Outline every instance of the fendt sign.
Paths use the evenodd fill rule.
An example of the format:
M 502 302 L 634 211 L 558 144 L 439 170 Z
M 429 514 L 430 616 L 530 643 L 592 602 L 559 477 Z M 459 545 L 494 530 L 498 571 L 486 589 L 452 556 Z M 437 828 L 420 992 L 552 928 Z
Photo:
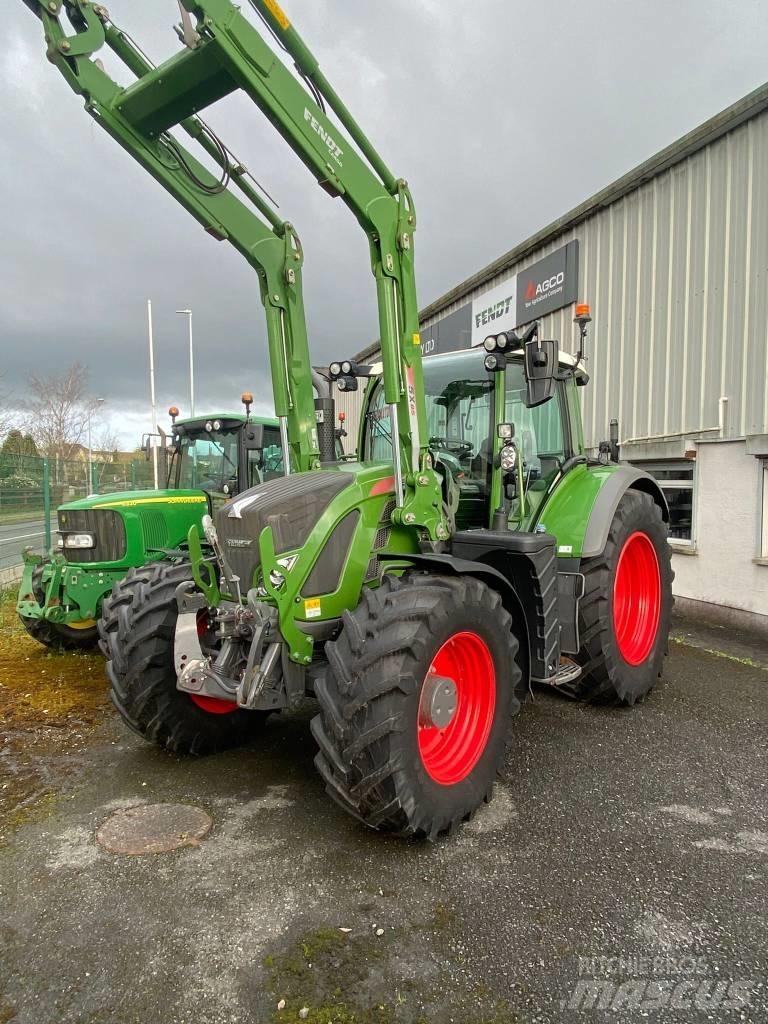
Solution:
M 578 299 L 579 275 L 579 242 L 575 239 L 516 275 L 474 298 L 470 302 L 421 330 L 422 352 L 424 356 L 479 346 L 487 336 L 516 328 L 571 304 Z
M 521 325 L 544 316 L 576 301 L 578 297 L 578 240 L 574 240 L 546 257 L 517 275 L 517 299 L 516 324 Z
M 503 283 L 473 300 L 472 307 L 472 322 L 471 347 L 480 346 L 486 336 L 515 328 L 517 321 L 517 300 L 516 281 L 512 279 Z

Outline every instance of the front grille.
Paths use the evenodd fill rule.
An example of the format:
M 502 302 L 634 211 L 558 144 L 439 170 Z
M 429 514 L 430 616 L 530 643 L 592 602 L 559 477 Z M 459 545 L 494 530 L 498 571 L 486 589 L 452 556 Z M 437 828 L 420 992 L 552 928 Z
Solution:
M 155 509 L 140 509 L 139 513 L 142 529 L 145 550 L 149 551 L 165 548 L 168 543 L 168 533 L 166 520 L 163 514 Z
M 71 533 L 92 533 L 95 538 L 95 547 L 90 549 L 62 549 L 66 560 L 71 563 L 116 562 L 122 559 L 126 552 L 126 536 L 123 518 L 118 512 L 110 509 L 79 509 L 77 510 L 63 510 L 58 512 L 58 525 L 60 534 L 64 537 Z
M 258 539 L 264 527 L 271 526 L 276 553 L 280 554 L 302 546 L 325 509 L 339 492 L 355 481 L 351 474 L 327 470 L 302 473 L 267 481 L 244 492 L 220 508 L 216 516 L 216 528 L 226 556 L 234 573 L 239 576 L 244 590 L 252 586 L 260 561 Z

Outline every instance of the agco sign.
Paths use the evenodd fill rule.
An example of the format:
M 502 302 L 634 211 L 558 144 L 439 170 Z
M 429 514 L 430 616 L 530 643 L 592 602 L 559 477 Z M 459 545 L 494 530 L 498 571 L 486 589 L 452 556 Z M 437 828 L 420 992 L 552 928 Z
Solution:
M 517 299 L 516 324 L 523 324 L 568 305 L 577 299 L 578 287 L 578 241 L 575 239 L 517 275 Z

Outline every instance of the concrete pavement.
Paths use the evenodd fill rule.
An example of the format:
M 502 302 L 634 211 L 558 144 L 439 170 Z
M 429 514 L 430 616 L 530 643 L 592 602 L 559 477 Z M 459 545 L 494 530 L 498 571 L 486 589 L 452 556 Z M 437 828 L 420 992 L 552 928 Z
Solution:
M 1 1020 L 21 1024 L 255 1024 L 306 1019 L 311 1024 L 499 1024 L 503 1022 L 768 1020 L 768 844 L 766 776 L 768 673 L 760 668 L 675 642 L 665 679 L 642 706 L 625 710 L 594 709 L 538 692 L 516 721 L 516 740 L 491 804 L 456 836 L 433 844 L 407 844 L 365 830 L 329 802 L 314 771 L 308 712 L 271 719 L 261 740 L 247 749 L 204 760 L 180 760 L 143 743 L 111 717 L 61 761 L 59 792 L 26 820 L 6 829 L 0 850 Z M 165 801 L 196 804 L 214 817 L 210 837 L 174 853 L 135 858 L 108 854 L 93 842 L 95 829 L 117 808 Z

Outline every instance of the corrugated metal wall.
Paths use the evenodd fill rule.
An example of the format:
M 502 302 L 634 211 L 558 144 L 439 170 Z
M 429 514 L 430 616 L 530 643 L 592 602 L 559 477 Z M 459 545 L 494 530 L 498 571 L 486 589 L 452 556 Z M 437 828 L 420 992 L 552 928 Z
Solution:
M 768 433 L 768 114 L 763 112 L 594 214 L 511 268 L 442 309 L 422 325 L 429 326 L 572 239 L 580 239 L 580 295 L 593 306 L 587 354 L 591 383 L 582 393 L 586 443 L 591 447 L 607 435 L 610 418 L 618 418 L 625 457 L 639 457 L 663 447 L 667 454 L 682 453 L 685 438 L 733 438 Z M 543 336 L 557 338 L 565 350 L 574 351 L 576 341 L 571 306 L 542 319 Z M 361 394 L 349 396 L 351 421 L 357 422 Z

